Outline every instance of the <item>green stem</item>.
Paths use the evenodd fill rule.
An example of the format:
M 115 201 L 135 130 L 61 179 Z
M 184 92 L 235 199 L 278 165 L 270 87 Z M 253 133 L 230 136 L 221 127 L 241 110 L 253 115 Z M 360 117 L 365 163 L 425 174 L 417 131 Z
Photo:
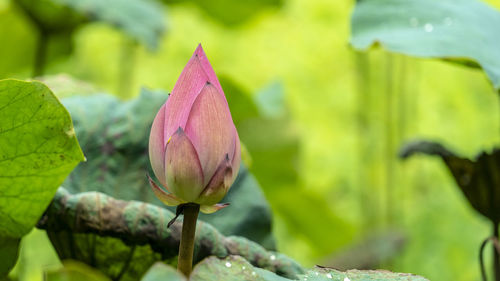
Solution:
M 184 217 L 183 222 L 181 239 L 179 248 L 178 263 L 178 271 L 182 272 L 185 276 L 189 276 L 192 270 L 193 258 L 194 246 L 196 227 L 196 223 L 200 207 L 199 204 L 189 203 L 185 205 L 184 204 L 183 209 Z
M 494 277 L 496 281 L 500 281 L 500 259 L 498 251 L 496 247 L 493 247 L 493 265 Z M 497 222 L 493 222 L 493 237 L 496 239 L 500 238 L 499 237 L 499 230 L 498 232 L 499 223 Z
M 49 37 L 48 33 L 39 28 L 40 31 L 36 47 L 36 51 L 34 59 L 33 72 L 33 77 L 35 77 L 40 76 L 44 74 L 46 60 L 47 52 L 47 48 Z
M 385 206 L 385 223 L 389 225 L 393 223 L 393 204 L 395 203 L 393 191 L 394 193 L 394 142 L 393 144 L 394 116 L 393 104 L 394 96 L 394 83 L 393 78 L 395 73 L 394 70 L 394 55 L 390 53 L 386 53 L 386 83 L 385 88 L 386 92 L 385 103 L 385 166 L 385 201 L 383 201 L 382 206 Z

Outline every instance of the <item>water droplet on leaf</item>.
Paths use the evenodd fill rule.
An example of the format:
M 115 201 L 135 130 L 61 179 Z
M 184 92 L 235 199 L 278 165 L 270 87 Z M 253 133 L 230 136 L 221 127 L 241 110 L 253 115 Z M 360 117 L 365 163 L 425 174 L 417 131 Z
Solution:
M 428 23 L 424 25 L 424 30 L 427 32 L 432 32 L 434 28 L 432 24 Z

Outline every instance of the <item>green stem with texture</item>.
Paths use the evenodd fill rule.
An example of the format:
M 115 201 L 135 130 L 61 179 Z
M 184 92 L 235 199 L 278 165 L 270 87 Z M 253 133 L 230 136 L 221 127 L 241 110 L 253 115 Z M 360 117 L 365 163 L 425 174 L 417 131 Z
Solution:
M 199 204 L 189 203 L 183 206 L 183 210 L 184 216 L 183 222 L 181 239 L 179 248 L 178 263 L 178 270 L 188 277 L 192 271 L 193 260 L 194 244 L 195 240 L 196 224 L 198 215 L 200 208 Z

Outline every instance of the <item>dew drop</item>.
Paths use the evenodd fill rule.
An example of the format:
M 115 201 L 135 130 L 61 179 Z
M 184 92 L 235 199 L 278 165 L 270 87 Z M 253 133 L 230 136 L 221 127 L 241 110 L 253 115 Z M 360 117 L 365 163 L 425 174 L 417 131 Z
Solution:
M 443 22 L 445 22 L 443 23 L 447 26 L 451 26 L 453 22 L 451 18 L 450 17 L 446 17 Z
M 276 258 L 276 256 L 275 255 L 271 255 L 270 258 L 273 262 Z
M 329 272 L 326 276 L 327 278 L 332 279 L 333 278 L 331 274 Z
M 432 32 L 434 28 L 432 24 L 428 23 L 424 25 L 424 30 L 427 32 Z
M 246 268 L 246 266 L 242 266 L 242 270 L 245 270 Z
M 254 276 L 256 275 L 256 272 L 252 271 L 251 275 Z
M 418 19 L 416 17 L 412 17 L 411 19 L 410 17 L 409 23 L 410 21 L 410 26 L 415 27 L 417 27 L 419 23 Z
M 315 275 L 318 276 L 320 274 L 317 272 L 315 272 Z
M 226 262 L 225 265 L 226 267 L 230 268 L 231 267 L 231 263 L 230 262 Z

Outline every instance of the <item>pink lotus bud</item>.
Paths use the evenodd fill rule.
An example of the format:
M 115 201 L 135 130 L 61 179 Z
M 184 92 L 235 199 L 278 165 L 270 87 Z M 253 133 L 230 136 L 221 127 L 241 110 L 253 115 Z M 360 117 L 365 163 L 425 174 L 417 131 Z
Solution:
M 218 80 L 200 44 L 179 77 L 169 98 L 159 111 L 154 120 L 151 130 L 149 144 L 149 156 L 154 173 L 160 182 L 170 193 L 168 193 L 150 181 L 154 191 L 158 198 L 168 205 L 173 206 L 184 203 L 193 202 L 201 205 L 201 210 L 205 212 L 213 212 L 219 209 L 223 205 L 214 205 L 222 199 L 227 192 L 237 176 L 241 159 L 239 138 L 231 116 L 226 98 Z

